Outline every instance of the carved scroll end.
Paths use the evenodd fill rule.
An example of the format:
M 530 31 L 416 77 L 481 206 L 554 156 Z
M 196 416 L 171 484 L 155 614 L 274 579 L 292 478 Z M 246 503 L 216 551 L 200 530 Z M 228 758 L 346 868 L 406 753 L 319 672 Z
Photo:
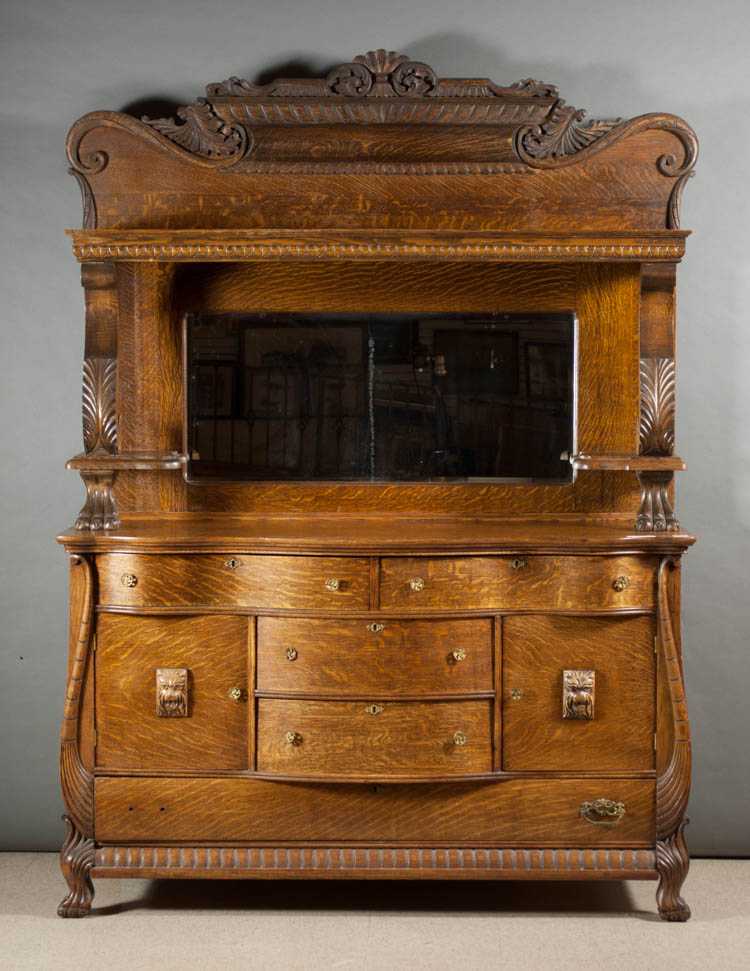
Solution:
M 112 530 L 117 529 L 120 524 L 113 489 L 116 474 L 112 472 L 97 472 L 79 471 L 86 490 L 86 500 L 76 519 L 75 528 L 80 531 L 89 531 Z

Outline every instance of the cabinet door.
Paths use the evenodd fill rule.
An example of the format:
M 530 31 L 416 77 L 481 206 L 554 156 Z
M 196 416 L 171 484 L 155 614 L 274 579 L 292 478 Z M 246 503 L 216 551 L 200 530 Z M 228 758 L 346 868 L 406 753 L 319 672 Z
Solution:
M 603 617 L 528 616 L 505 617 L 503 624 L 503 769 L 507 770 L 634 771 L 654 769 L 655 687 L 654 621 L 650 616 Z
M 150 617 L 101 614 L 97 625 L 96 676 L 97 767 L 111 769 L 179 770 L 241 769 L 248 768 L 248 620 L 244 617 L 221 616 L 201 617 Z

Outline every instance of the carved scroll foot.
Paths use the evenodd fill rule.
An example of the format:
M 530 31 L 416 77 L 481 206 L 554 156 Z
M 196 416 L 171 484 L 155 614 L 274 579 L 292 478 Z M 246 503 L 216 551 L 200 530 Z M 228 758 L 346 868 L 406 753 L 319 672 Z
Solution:
M 637 475 L 641 486 L 641 501 L 635 525 L 636 530 L 649 532 L 676 531 L 680 528 L 669 498 L 668 489 L 673 477 L 671 472 L 664 473 L 646 472 Z
M 94 888 L 90 873 L 94 863 L 94 842 L 79 832 L 70 817 L 63 816 L 67 829 L 67 836 L 60 853 L 60 865 L 69 888 L 69 893 L 59 905 L 57 912 L 60 917 L 69 918 L 79 918 L 89 915 L 94 895 Z
M 112 490 L 115 474 L 111 472 L 98 472 L 94 473 L 81 471 L 80 474 L 86 488 L 87 493 L 86 500 L 75 522 L 76 529 L 95 531 L 117 529 L 120 523 Z
M 689 856 L 683 830 L 688 820 L 684 819 L 673 835 L 656 843 L 656 867 L 659 874 L 659 882 L 656 895 L 659 914 L 662 920 L 674 922 L 686 922 L 691 916 L 690 909 L 681 896 L 680 891 L 687 874 L 689 866 Z

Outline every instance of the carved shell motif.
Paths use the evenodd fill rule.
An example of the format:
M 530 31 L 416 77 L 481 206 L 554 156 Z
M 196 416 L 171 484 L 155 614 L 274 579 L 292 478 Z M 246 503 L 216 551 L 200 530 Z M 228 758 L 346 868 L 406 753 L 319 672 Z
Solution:
M 434 71 L 429 65 L 411 60 L 406 56 L 393 51 L 379 49 L 357 57 L 350 63 L 339 65 L 328 74 L 326 81 L 328 87 L 334 94 L 352 97 L 394 97 L 399 96 L 422 97 L 435 95 L 439 82 Z
M 674 448 L 675 391 L 675 363 L 673 358 L 641 359 L 640 366 L 641 406 L 640 421 L 640 450 L 643 455 L 672 455 Z
M 529 160 L 558 159 L 572 155 L 586 148 L 621 123 L 621 119 L 595 119 L 585 122 L 586 112 L 565 104 L 564 100 L 559 99 L 552 109 L 547 121 L 540 125 L 526 127 L 519 130 L 516 140 L 516 148 L 520 157 Z
M 115 453 L 117 444 L 116 385 L 117 361 L 111 358 L 91 357 L 85 359 L 83 364 L 82 403 L 83 440 L 86 453 L 97 452 Z
M 245 129 L 239 125 L 228 125 L 216 115 L 211 105 L 203 99 L 198 99 L 195 103 L 178 109 L 177 116 L 184 121 L 182 125 L 169 118 L 153 119 L 143 116 L 142 121 L 187 151 L 202 157 L 215 160 L 237 160 L 244 155 L 248 147 L 249 137 Z

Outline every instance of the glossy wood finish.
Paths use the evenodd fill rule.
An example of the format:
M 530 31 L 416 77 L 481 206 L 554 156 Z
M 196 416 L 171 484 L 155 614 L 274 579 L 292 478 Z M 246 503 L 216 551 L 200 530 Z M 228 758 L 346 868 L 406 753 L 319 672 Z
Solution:
M 503 621 L 503 769 L 510 770 L 571 770 L 635 771 L 654 768 L 655 684 L 654 624 L 652 617 L 589 618 L 533 615 L 521 617 L 506 617 Z M 562 718 L 562 671 L 566 669 L 587 669 L 595 671 L 595 707 L 592 721 Z
M 441 558 L 383 558 L 381 565 L 381 607 L 410 610 L 432 608 L 517 610 L 545 609 L 596 610 L 652 607 L 654 599 L 654 561 L 630 556 L 616 556 L 604 558 L 527 556 L 523 557 L 475 557 Z M 627 586 L 617 590 L 617 580 L 626 577 Z
M 96 810 L 100 842 L 151 840 L 198 841 L 294 841 L 331 842 L 351 840 L 384 844 L 394 841 L 406 844 L 455 843 L 469 845 L 647 846 L 653 843 L 653 782 L 638 780 L 545 779 L 492 782 L 367 786 L 352 786 L 241 779 L 98 778 L 96 782 Z M 580 803 L 604 796 L 624 802 L 627 811 L 621 821 L 612 827 L 590 824 L 580 816 Z
M 89 913 L 95 876 L 304 878 L 659 879 L 657 903 L 664 920 L 686 920 L 690 912 L 679 892 L 689 864 L 683 829 L 691 771 L 680 642 L 680 557 L 694 541 L 674 516 L 672 476 L 684 464 L 675 455 L 675 272 L 688 234 L 679 228 L 681 194 L 697 160 L 697 139 L 682 119 L 656 112 L 629 120 L 587 120 L 546 82 L 440 78 L 433 68 L 391 51 L 371 51 L 319 78 L 217 82 L 172 120 L 94 111 L 74 124 L 67 155 L 83 199 L 83 231 L 71 233 L 82 271 L 86 309 L 82 453 L 69 462 L 83 477 L 88 497 L 74 527 L 58 537 L 71 555 L 69 666 L 61 745 L 61 777 L 68 826 L 60 860 L 69 891 L 58 913 L 71 918 Z M 577 321 L 577 411 L 572 483 L 510 482 L 196 482 L 186 475 L 182 330 L 186 313 L 299 313 L 575 313 Z M 562 671 L 595 671 L 594 720 L 562 719 Z M 156 716 L 155 668 L 188 669 L 188 714 Z M 581 805 L 604 799 L 601 818 L 588 822 Z M 461 730 L 467 745 L 440 746 Z
M 381 701 L 376 696 L 369 701 L 319 701 L 304 699 L 259 699 L 257 720 L 258 746 L 257 766 L 260 772 L 285 776 L 330 778 L 341 777 L 439 777 L 490 772 L 492 765 L 492 707 L 489 701 L 398 702 Z
M 273 617 L 260 617 L 258 621 L 257 686 L 258 691 L 305 693 L 320 695 L 354 694 L 365 698 L 369 696 L 459 694 L 494 690 L 493 677 L 492 626 L 489 619 L 435 621 L 359 619 L 355 620 Z
M 181 618 L 128 617 L 103 614 L 98 618 L 96 663 L 97 767 L 107 769 L 243 769 L 247 767 L 248 619 L 241 617 L 221 616 Z M 154 676 L 156 668 L 188 668 L 188 717 L 176 718 L 157 717 Z M 229 693 L 234 687 L 243 691 L 243 698 L 235 702 Z
M 101 603 L 123 606 L 199 605 L 289 609 L 326 608 L 331 610 L 365 608 L 369 607 L 369 564 L 367 560 L 343 557 L 317 557 L 301 558 L 278 556 L 243 557 L 239 556 L 153 557 L 130 554 L 108 554 L 97 559 Z M 122 582 L 124 576 L 134 576 L 137 582 L 129 587 Z

